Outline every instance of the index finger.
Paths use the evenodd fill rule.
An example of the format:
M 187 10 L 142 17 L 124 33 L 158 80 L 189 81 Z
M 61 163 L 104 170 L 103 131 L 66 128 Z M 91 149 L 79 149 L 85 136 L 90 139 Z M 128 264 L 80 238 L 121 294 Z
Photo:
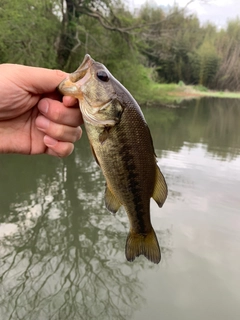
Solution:
M 44 98 L 40 100 L 38 104 L 38 108 L 42 115 L 46 116 L 45 117 L 53 122 L 69 126 L 74 127 L 80 126 L 83 122 L 82 116 L 79 108 L 67 108 L 62 102 L 55 100 L 53 100 L 48 98 Z
M 76 98 L 69 96 L 63 96 L 63 100 L 62 100 L 64 105 L 67 107 L 79 107 L 79 102 Z

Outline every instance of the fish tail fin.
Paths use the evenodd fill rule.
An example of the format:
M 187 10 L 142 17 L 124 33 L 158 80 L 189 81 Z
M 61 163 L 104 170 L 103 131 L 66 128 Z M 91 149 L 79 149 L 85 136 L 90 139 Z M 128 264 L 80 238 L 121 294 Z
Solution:
M 154 263 L 158 264 L 160 262 L 161 258 L 161 253 L 157 238 L 153 228 L 152 228 L 150 232 L 146 234 L 136 233 L 134 231 L 130 231 L 127 238 L 125 250 L 126 257 L 128 261 L 133 261 L 134 259 L 140 255 L 144 255 L 146 258 Z

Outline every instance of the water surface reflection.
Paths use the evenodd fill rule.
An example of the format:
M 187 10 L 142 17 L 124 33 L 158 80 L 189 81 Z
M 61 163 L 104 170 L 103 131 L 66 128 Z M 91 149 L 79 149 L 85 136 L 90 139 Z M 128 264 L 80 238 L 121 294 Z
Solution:
M 124 238 L 119 237 L 119 231 L 126 232 L 126 220 L 117 219 L 106 213 L 102 205 L 102 180 L 93 163 L 85 161 L 83 165 L 72 157 L 67 164 L 55 161 L 56 168 L 52 165 L 51 176 L 47 176 L 44 172 L 37 177 L 36 189 L 25 191 L 23 199 L 11 203 L 9 215 L 4 217 L 5 231 L 6 226 L 10 227 L 9 234 L 1 237 L 1 263 L 0 267 L 1 285 L 1 318 L 10 319 L 90 319 L 94 318 L 111 319 L 125 319 L 131 316 L 132 310 L 142 302 L 143 298 L 141 294 L 142 284 L 138 280 L 138 273 L 144 266 L 144 261 L 130 266 L 123 257 Z M 76 176 L 77 166 L 81 166 L 82 175 Z M 46 161 L 41 157 L 36 157 L 37 160 Z

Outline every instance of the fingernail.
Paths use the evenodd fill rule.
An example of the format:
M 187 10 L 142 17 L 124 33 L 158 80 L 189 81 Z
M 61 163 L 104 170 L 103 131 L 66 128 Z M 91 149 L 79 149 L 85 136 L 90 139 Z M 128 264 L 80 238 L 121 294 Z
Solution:
M 81 138 L 82 134 L 82 130 L 79 126 L 78 128 L 77 131 L 77 140 L 79 140 Z
M 58 142 L 58 141 L 46 135 L 46 137 L 45 135 L 43 139 L 45 144 L 45 145 L 50 147 L 55 146 Z
M 37 118 L 36 121 L 36 127 L 37 125 L 38 129 L 42 130 L 40 129 L 44 129 L 44 130 L 48 128 L 49 126 L 50 121 L 44 117 L 42 116 L 41 116 Z
M 40 112 L 46 114 L 48 111 L 49 107 L 49 103 L 47 99 L 42 99 L 38 104 L 38 108 Z

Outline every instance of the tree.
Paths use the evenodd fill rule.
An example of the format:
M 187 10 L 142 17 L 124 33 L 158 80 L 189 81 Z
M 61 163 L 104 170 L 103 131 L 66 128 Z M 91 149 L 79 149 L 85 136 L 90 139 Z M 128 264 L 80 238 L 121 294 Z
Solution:
M 240 38 L 240 19 L 236 19 L 228 22 L 227 30 L 222 30 L 218 33 L 215 45 L 217 51 L 220 58 L 220 65 L 212 84 L 212 87 L 222 90 L 226 89 L 234 91 L 236 90 L 240 90 L 240 48 L 239 44 Z
M 207 40 L 202 43 L 202 45 L 191 54 L 189 54 L 190 62 L 192 69 L 192 78 L 194 81 L 194 83 L 199 84 L 205 86 L 209 86 L 214 78 L 217 72 L 219 64 L 219 58 L 215 48 L 213 44 Z
M 175 82 L 182 80 L 189 82 L 191 81 L 191 73 L 189 61 L 189 53 L 201 43 L 203 37 L 201 31 L 199 22 L 196 16 L 192 15 L 186 16 L 185 12 L 176 7 L 175 7 L 167 14 L 158 8 L 156 9 L 145 6 L 141 12 L 141 17 L 149 24 L 149 28 L 144 34 L 144 41 L 146 45 L 141 52 L 147 56 L 151 65 L 155 65 L 160 81 Z
M 15 0 L 11 1 L 1 1 L 0 18 L 0 63 L 7 62 L 18 63 L 39 66 L 49 67 L 51 68 L 56 67 L 56 54 L 55 45 L 56 37 L 60 24 L 59 20 L 54 13 L 54 2 L 50 0 L 40 1 L 42 0 L 30 0 L 22 1 Z
M 85 46 L 88 41 L 88 36 L 90 33 L 94 38 L 94 34 L 91 34 L 88 29 L 85 28 L 85 23 L 89 21 L 96 26 L 94 19 L 97 23 L 97 25 L 103 32 L 103 29 L 120 34 L 122 35 L 125 41 L 129 42 L 129 35 L 131 30 L 138 27 L 130 24 L 134 21 L 129 11 L 125 9 L 121 1 L 109 0 L 61 0 L 61 4 L 60 4 L 62 16 L 61 25 L 61 31 L 58 43 L 58 63 L 61 68 L 67 69 L 69 65 L 72 53 L 74 53 L 83 44 L 82 37 L 85 32 Z M 91 19 L 85 19 L 86 16 Z

